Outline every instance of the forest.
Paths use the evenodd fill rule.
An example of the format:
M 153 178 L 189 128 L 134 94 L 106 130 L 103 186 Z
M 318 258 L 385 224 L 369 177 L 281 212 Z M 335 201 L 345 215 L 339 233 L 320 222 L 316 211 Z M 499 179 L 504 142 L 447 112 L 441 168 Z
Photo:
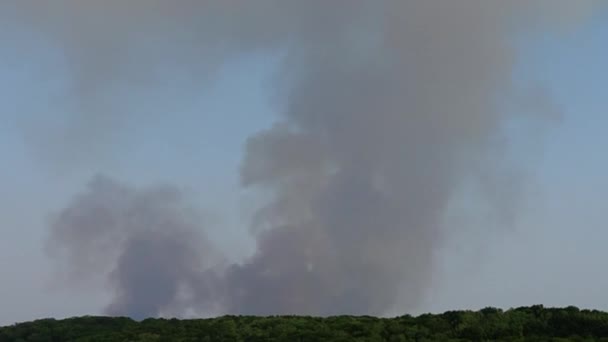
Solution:
M 318 341 L 376 341 L 380 342 L 423 341 L 608 341 L 608 313 L 595 310 L 581 310 L 572 306 L 564 308 L 546 308 L 541 305 L 504 310 L 493 308 L 487 308 L 477 311 L 449 311 L 442 314 L 425 314 L 415 317 L 408 315 L 392 318 L 343 316 L 329 317 L 289 316 L 258 317 L 254 316 L 227 316 L 209 319 L 146 319 L 140 322 L 124 317 L 106 317 L 86 316 L 60 320 L 43 319 L 0 328 L 0 342 L 17 341 L 223 341 L 246 342 L 287 341 L 291 342 Z

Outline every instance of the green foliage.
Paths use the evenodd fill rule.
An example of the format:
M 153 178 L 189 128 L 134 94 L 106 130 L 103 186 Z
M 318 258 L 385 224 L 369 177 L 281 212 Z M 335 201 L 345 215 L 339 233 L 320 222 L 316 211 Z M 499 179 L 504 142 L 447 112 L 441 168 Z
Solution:
M 597 341 L 608 342 L 608 313 L 568 307 L 563 309 L 532 306 L 503 311 L 495 308 L 486 308 L 479 311 L 450 311 L 439 315 L 427 314 L 416 317 L 406 316 L 391 318 L 341 316 L 324 318 L 288 316 L 276 317 L 228 316 L 211 319 L 185 320 L 149 319 L 139 322 L 123 317 L 81 317 L 62 320 L 44 319 L 0 328 L 0 342 L 27 341 L 51 342 L 60 341 L 140 341 L 144 342 L 185 341 L 277 342 L 338 341 L 402 342 L 445 341 L 510 341 L 515 342 L 538 341 Z

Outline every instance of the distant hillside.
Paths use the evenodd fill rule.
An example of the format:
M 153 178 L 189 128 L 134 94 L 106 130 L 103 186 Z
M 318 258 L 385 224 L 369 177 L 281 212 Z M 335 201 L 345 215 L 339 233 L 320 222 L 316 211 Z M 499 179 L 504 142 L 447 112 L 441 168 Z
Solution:
M 388 319 L 344 316 L 324 318 L 289 316 L 272 317 L 228 316 L 212 319 L 181 320 L 175 319 L 149 319 L 139 322 L 127 318 L 93 317 L 89 316 L 62 320 L 46 319 L 0 328 L 0 342 L 11 341 L 245 341 L 287 341 L 291 342 L 316 341 L 380 341 L 384 342 L 413 341 L 608 341 L 608 313 L 598 311 L 580 310 L 576 307 L 558 308 L 545 308 L 541 306 L 531 306 L 504 311 L 490 307 L 479 311 L 451 311 L 441 314 L 427 314 L 416 317 L 406 316 Z

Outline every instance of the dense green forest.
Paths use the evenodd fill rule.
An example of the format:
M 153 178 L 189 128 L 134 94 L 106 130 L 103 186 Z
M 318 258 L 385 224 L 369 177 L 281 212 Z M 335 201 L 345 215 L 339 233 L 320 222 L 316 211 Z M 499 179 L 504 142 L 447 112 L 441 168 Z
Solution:
M 381 318 L 344 316 L 323 318 L 290 316 L 264 317 L 244 316 L 226 316 L 221 318 L 188 320 L 168 319 L 148 319 L 138 322 L 127 318 L 93 317 L 89 316 L 62 320 L 46 319 L 0 328 L 0 342 L 11 341 L 244 341 L 388 341 L 392 342 L 403 341 L 608 341 L 608 313 L 579 309 L 575 307 L 559 308 L 546 308 L 539 305 L 506 310 L 488 308 L 478 311 L 451 311 L 440 314 L 426 314 L 416 317 L 407 315 L 395 318 Z

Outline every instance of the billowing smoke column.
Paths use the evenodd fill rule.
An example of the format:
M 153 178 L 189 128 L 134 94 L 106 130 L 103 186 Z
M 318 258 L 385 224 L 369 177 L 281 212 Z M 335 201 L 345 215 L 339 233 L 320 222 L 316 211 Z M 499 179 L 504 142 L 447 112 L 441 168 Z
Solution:
M 193 292 L 201 290 L 203 284 L 199 277 L 213 254 L 205 239 L 201 235 L 197 225 L 200 220 L 199 214 L 187 206 L 179 189 L 166 185 L 143 189 L 129 187 L 102 176 L 96 176 L 90 183 L 86 191 L 75 198 L 72 206 L 64 210 L 55 219 L 52 228 L 53 235 L 49 247 L 56 257 L 67 257 L 69 264 L 66 275 L 71 281 L 98 280 L 99 276 L 109 276 L 109 283 L 115 295 L 113 302 L 106 309 L 106 313 L 128 315 L 133 317 L 144 318 L 159 312 L 175 310 L 174 306 L 182 300 L 191 301 Z
M 64 50 L 74 73 L 74 100 L 82 109 L 69 130 L 85 130 L 99 119 L 119 125 L 122 106 L 105 95 L 118 84 L 124 89 L 138 89 L 165 70 L 179 68 L 198 77 L 231 57 L 262 51 L 284 55 L 277 85 L 281 111 L 275 126 L 250 138 L 241 172 L 243 185 L 271 191 L 273 198 L 254 218 L 258 251 L 248 260 L 234 265 L 209 265 L 210 256 L 203 238 L 194 238 L 202 229 L 181 208 L 178 194 L 169 189 L 137 190 L 100 177 L 53 222 L 52 250 L 68 256 L 65 262 L 78 275 L 107 274 L 115 296 L 107 312 L 141 317 L 185 311 L 246 314 L 384 314 L 396 304 L 403 310 L 414 308 L 429 285 L 435 247 L 440 243 L 444 229 L 459 229 L 441 224 L 447 208 L 465 182 L 473 182 L 480 173 L 500 178 L 493 163 L 501 160 L 501 134 L 510 117 L 497 103 L 512 93 L 511 74 L 515 56 L 511 34 L 540 23 L 546 27 L 588 11 L 594 1 L 494 0 L 310 0 L 104 1 L 61 0 L 50 2 L 21 1 L 10 9 L 39 26 Z

